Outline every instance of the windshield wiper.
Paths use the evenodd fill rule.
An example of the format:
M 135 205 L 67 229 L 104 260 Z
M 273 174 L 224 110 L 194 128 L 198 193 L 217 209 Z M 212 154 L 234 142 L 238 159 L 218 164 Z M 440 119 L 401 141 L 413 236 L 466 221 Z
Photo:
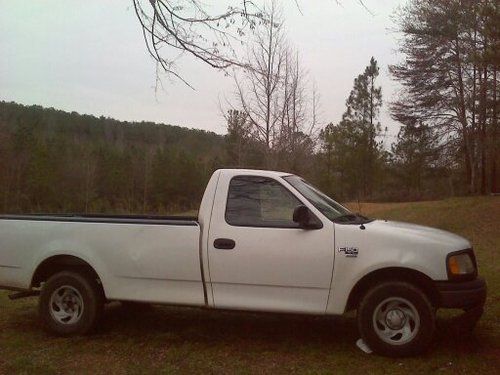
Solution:
M 339 216 L 334 219 L 333 221 L 338 223 L 355 224 L 361 224 L 366 223 L 372 221 L 372 219 L 370 219 L 358 213 L 348 213 Z

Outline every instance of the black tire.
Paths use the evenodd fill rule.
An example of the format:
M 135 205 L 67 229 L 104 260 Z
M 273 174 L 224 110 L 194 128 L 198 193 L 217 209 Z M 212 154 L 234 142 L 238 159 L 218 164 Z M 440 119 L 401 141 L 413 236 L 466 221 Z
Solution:
M 368 291 L 362 299 L 357 311 L 358 327 L 362 338 L 375 353 L 391 357 L 400 357 L 413 356 L 423 353 L 429 346 L 433 338 L 435 329 L 435 310 L 425 293 L 410 283 L 392 281 L 378 284 Z M 412 334 L 394 333 L 401 331 L 400 325 L 404 323 Z M 380 323 L 374 316 L 377 311 L 382 313 L 378 316 L 383 316 L 385 325 Z M 389 314 L 390 310 L 395 311 L 396 319 L 391 321 Z M 414 311 L 415 319 L 405 312 Z M 415 323 L 418 318 L 419 324 Z M 395 324 L 391 328 L 390 324 Z M 384 332 L 389 333 L 384 336 Z M 380 337 L 385 337 L 385 341 Z
M 102 316 L 104 307 L 104 295 L 102 288 L 94 277 L 82 272 L 64 271 L 51 276 L 43 286 L 40 297 L 39 304 L 39 314 L 43 327 L 47 332 L 61 336 L 66 336 L 83 335 L 89 333 L 95 326 Z M 79 312 L 73 322 L 69 319 L 65 322 L 58 321 L 54 314 L 63 310 L 52 301 L 52 297 L 56 298 L 56 294 L 66 296 L 63 292 L 69 289 L 79 302 L 78 304 L 73 304 L 71 308 Z M 81 303 L 81 309 L 73 306 L 80 306 Z

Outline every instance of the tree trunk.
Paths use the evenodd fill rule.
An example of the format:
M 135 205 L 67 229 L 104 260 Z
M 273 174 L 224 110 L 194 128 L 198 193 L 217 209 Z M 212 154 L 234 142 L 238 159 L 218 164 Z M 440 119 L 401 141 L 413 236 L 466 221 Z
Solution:
M 480 144 L 481 150 L 480 148 L 481 160 L 480 164 L 481 172 L 481 178 L 480 191 L 482 195 L 486 194 L 487 181 L 486 174 L 486 155 L 487 143 L 486 134 L 487 112 L 487 75 L 488 73 L 486 63 L 483 69 L 484 78 L 483 76 L 482 99 L 481 114 L 482 120 L 480 124 L 481 139 Z
M 498 181 L 497 176 L 497 163 L 499 151 L 498 127 L 497 120 L 497 67 L 495 64 L 493 74 L 493 110 L 491 126 L 492 126 L 490 148 L 490 188 L 492 193 L 497 193 L 499 192 L 497 184 Z
M 459 87 L 458 100 L 460 119 L 463 129 L 463 138 L 464 142 L 463 146 L 467 180 L 468 178 L 469 193 L 475 193 L 475 181 L 476 179 L 474 157 L 474 143 L 473 145 L 474 128 L 468 131 L 467 112 L 464 86 L 462 65 L 458 35 L 455 42 L 456 48 L 456 58 L 458 82 Z
M 462 131 L 463 152 L 465 169 L 466 176 L 466 180 L 468 185 L 468 192 L 472 194 L 471 187 L 473 187 L 473 175 L 471 159 L 469 145 L 468 137 L 466 128 L 463 128 Z

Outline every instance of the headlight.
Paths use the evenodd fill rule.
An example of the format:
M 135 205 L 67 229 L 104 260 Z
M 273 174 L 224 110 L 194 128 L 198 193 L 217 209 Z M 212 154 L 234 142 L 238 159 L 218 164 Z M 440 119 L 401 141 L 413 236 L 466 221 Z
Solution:
M 447 270 L 449 279 L 465 279 L 474 278 L 477 274 L 477 269 L 475 259 L 472 250 L 465 250 L 458 252 L 452 253 L 447 256 Z

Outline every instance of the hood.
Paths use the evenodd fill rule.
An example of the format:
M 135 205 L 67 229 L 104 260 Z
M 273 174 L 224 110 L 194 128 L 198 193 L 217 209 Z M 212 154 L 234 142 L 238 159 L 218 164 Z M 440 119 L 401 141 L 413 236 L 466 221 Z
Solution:
M 466 249 L 471 247 L 470 242 L 464 238 L 450 232 L 430 227 L 402 222 L 381 220 L 375 220 L 364 225 L 373 235 L 396 240 L 404 243 L 424 249 L 433 248 L 447 253 L 454 251 Z

